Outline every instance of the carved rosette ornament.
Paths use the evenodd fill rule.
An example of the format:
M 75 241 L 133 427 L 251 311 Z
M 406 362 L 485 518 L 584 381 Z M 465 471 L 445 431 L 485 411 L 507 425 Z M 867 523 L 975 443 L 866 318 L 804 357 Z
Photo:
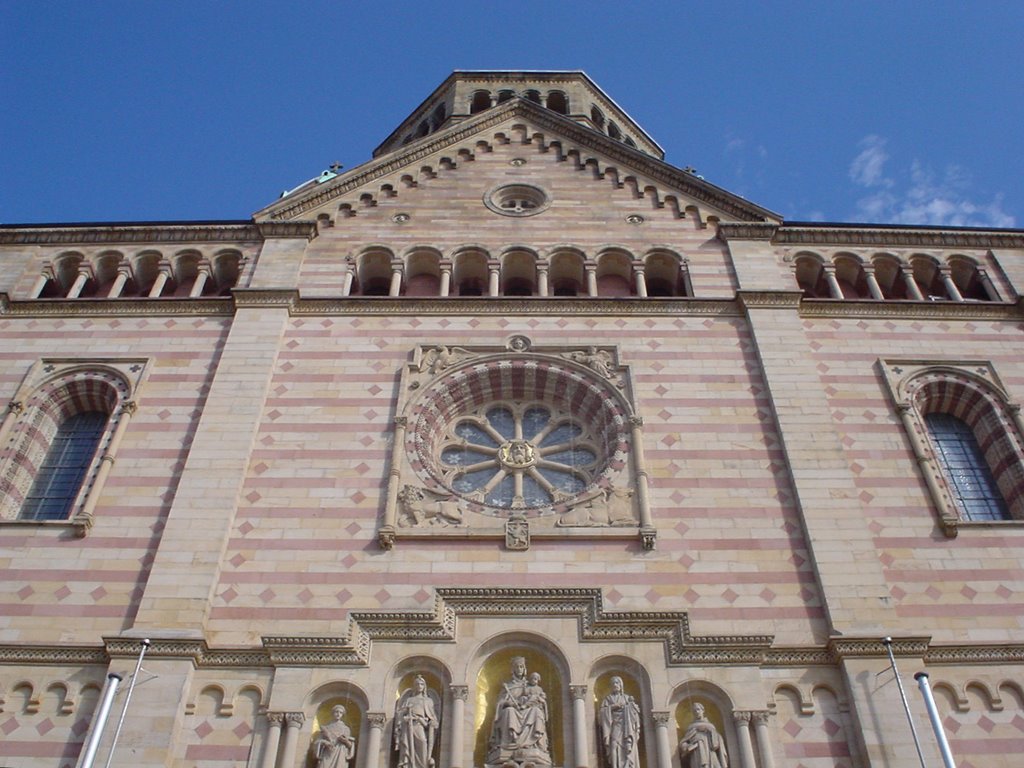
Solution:
M 619 364 L 617 350 L 604 347 L 540 348 L 524 335 L 511 336 L 503 347 L 460 347 L 437 344 L 417 348 L 403 372 L 387 505 L 380 533 L 381 546 L 389 548 L 397 537 L 430 533 L 462 535 L 466 532 L 505 537 L 509 548 L 522 548 L 522 534 L 552 536 L 564 528 L 652 530 L 646 494 L 646 477 L 639 451 L 640 424 L 633 408 L 627 368 Z M 527 532 L 516 526 L 512 537 L 505 523 L 516 518 L 529 522 Z M 654 539 L 645 533 L 645 547 Z

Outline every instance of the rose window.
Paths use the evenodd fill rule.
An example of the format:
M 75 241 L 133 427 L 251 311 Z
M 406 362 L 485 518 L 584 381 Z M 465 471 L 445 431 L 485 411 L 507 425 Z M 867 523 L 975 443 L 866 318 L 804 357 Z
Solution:
M 629 449 L 628 416 L 620 393 L 592 371 L 561 359 L 538 355 L 523 355 L 513 359 L 496 357 L 448 372 L 421 395 L 412 409 L 405 445 L 411 466 L 429 491 L 462 499 L 477 512 L 505 517 L 517 509 L 528 515 L 548 514 L 566 510 L 575 498 L 585 498 L 610 485 L 624 467 Z
M 550 408 L 534 404 L 491 407 L 456 420 L 442 444 L 440 467 L 449 486 L 464 495 L 500 508 L 533 507 L 550 504 L 577 495 L 592 482 L 598 458 L 595 442 L 582 426 L 570 418 L 553 413 Z

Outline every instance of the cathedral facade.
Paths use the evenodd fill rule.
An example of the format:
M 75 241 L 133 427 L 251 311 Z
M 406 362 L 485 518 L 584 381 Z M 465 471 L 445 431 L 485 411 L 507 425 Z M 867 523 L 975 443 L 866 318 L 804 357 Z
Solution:
M 664 161 L 662 148 L 583 72 L 454 72 L 356 169 L 328 169 L 243 221 L 0 227 L 0 386 L 5 410 L 0 428 L 0 765 L 66 767 L 109 759 L 112 766 L 262 768 L 904 768 L 940 762 L 939 746 L 914 674 L 927 672 L 939 722 L 960 768 L 1020 765 L 1024 735 L 1024 231 L 792 222 Z

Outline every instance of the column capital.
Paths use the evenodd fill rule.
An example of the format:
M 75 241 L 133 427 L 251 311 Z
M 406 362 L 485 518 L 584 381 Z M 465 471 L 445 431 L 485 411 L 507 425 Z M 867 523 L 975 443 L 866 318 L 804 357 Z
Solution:
M 373 728 L 382 729 L 386 722 L 387 717 L 386 713 L 380 712 L 368 712 L 366 716 L 370 727 Z
M 570 693 L 573 700 L 581 700 L 585 699 L 588 689 L 586 685 L 570 685 Z
M 671 719 L 671 713 L 668 711 L 652 711 L 651 716 L 654 723 L 657 728 L 667 728 L 668 725 Z
M 733 721 L 738 724 L 749 724 L 753 716 L 753 712 L 744 710 L 737 710 L 732 713 Z
M 450 690 L 454 699 L 461 701 L 468 701 L 468 685 L 454 685 L 450 685 Z
M 762 726 L 766 725 L 771 715 L 770 711 L 764 710 L 757 711 L 754 711 L 750 713 L 752 720 L 755 725 Z
M 303 725 L 305 721 L 305 714 L 301 712 L 285 712 L 284 716 L 287 728 L 297 729 Z
M 21 414 L 24 410 L 24 405 L 23 401 L 12 400 L 8 404 L 8 411 L 15 414 Z
M 285 716 L 284 712 L 268 712 L 266 714 L 267 720 L 272 728 L 280 728 L 283 723 Z

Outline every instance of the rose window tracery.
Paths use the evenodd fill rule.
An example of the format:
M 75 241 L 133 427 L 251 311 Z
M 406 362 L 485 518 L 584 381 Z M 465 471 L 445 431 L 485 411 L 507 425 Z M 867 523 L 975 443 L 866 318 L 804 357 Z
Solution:
M 629 449 L 628 411 L 618 390 L 587 367 L 555 357 L 530 353 L 512 358 L 501 355 L 445 370 L 412 404 L 406 442 L 407 455 L 426 492 L 440 498 L 455 497 L 470 510 L 502 518 L 522 513 L 528 516 L 563 513 L 578 500 L 592 498 L 611 487 L 626 465 Z
M 593 480 L 599 454 L 595 441 L 579 423 L 542 405 L 509 404 L 486 408 L 461 418 L 452 425 L 442 445 L 440 463 L 447 485 L 466 496 L 500 508 L 533 507 L 554 503 L 581 493 Z

